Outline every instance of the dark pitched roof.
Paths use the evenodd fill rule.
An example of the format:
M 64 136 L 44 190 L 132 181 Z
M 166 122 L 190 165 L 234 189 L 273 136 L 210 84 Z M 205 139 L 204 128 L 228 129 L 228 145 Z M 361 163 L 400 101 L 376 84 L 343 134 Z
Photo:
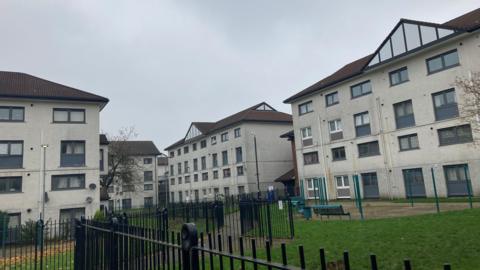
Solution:
M 0 71 L 0 97 L 9 98 L 44 99 L 61 100 L 84 101 L 106 103 L 109 101 L 107 98 L 57 83 L 46 80 L 28 74 L 16 72 Z
M 109 142 L 105 134 L 101 134 L 99 135 L 100 145 L 108 145 L 109 143 Z
M 344 66 L 329 76 L 286 99 L 283 103 L 290 103 L 296 99 L 334 85 L 341 82 L 363 73 L 367 65 L 375 54 L 371 54 L 356 60 Z M 438 24 L 418 21 L 416 22 L 446 27 L 466 31 L 473 31 L 480 28 L 480 8 L 479 8 L 442 24 Z M 406 21 L 415 22 L 411 20 L 401 19 L 399 22 Z
M 216 122 L 193 122 L 193 123 L 202 133 L 204 135 L 210 134 L 214 132 L 232 125 L 242 122 L 280 122 L 291 123 L 292 119 L 291 115 L 286 113 L 280 112 L 273 109 L 271 106 L 264 102 L 260 103 L 239 112 L 222 119 Z M 185 141 L 185 139 L 182 139 L 164 149 L 168 150 L 183 144 Z M 266 105 L 274 110 L 267 110 L 257 110 L 255 109 L 262 105 Z M 199 123 L 200 126 L 196 125 Z
M 280 176 L 276 179 L 275 178 L 274 182 L 281 182 L 293 180 L 295 179 L 295 170 L 293 169 L 291 169 L 284 174 Z
M 125 148 L 129 155 L 134 156 L 160 155 L 161 155 L 161 153 L 152 141 L 113 141 L 109 144 L 114 146 L 118 144 L 122 144 Z

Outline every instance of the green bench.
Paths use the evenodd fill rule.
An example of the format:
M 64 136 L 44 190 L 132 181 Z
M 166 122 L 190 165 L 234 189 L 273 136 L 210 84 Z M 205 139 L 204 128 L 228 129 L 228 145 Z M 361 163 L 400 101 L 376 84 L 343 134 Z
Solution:
M 327 216 L 329 219 L 329 216 L 348 216 L 351 220 L 351 216 L 349 212 L 345 212 L 342 205 L 337 205 L 333 204 L 335 205 L 316 205 L 304 206 L 304 216 L 307 220 L 311 218 L 312 216 L 312 212 L 313 212 L 321 216 Z

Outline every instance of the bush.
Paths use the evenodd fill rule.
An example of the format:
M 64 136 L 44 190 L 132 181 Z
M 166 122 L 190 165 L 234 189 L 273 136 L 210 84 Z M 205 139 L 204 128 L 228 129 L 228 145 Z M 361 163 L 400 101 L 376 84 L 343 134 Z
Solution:
M 93 220 L 98 221 L 106 221 L 106 217 L 103 211 L 101 210 L 97 210 L 94 215 L 94 216 Z

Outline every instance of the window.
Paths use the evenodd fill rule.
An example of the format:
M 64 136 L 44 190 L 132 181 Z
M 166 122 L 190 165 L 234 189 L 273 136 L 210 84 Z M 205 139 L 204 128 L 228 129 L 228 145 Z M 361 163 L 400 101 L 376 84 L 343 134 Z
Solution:
M 391 86 L 394 86 L 408 81 L 409 80 L 408 76 L 408 72 L 407 67 L 402 67 L 402 68 L 395 70 L 389 73 L 390 83 Z
M 335 148 L 332 148 L 332 160 L 334 161 L 345 160 L 346 158 L 346 156 L 345 147 L 339 147 Z
M 198 171 L 198 159 L 196 158 L 194 159 L 193 160 L 193 171 Z
M 202 149 L 205 148 L 206 148 L 207 144 L 206 140 L 202 140 L 200 143 L 200 145 Z
M 380 155 L 378 141 L 374 141 L 372 142 L 358 144 L 359 157 L 366 157 L 371 156 Z
M 153 197 L 144 197 L 144 206 L 148 208 L 148 207 L 152 207 L 153 205 Z
M 181 154 L 181 148 L 177 149 L 177 155 L 180 156 Z
M 170 175 L 173 176 L 174 174 L 174 165 L 170 165 Z
M 170 192 L 170 202 L 172 202 L 172 204 L 175 200 L 175 196 L 174 195 L 175 193 L 174 192 Z
M 153 172 L 151 171 L 144 171 L 144 182 L 148 182 L 153 181 Z
M 0 106 L 0 122 L 23 122 L 24 120 L 24 108 L 22 107 L 1 106 Z
M 132 200 L 130 199 L 122 199 L 122 208 L 125 209 L 131 209 L 132 207 Z
M 99 152 L 100 155 L 99 168 L 100 171 L 104 171 L 104 149 L 100 149 Z
M 393 105 L 394 109 L 396 126 L 397 129 L 413 126 L 415 126 L 415 121 L 412 103 L 412 100 L 408 100 L 406 101 L 400 102 Z
M 0 141 L 0 169 L 22 168 L 23 164 L 23 141 Z
M 178 192 L 179 196 L 179 202 L 182 202 L 183 200 L 183 196 L 182 191 L 180 191 Z
M 132 184 L 127 184 L 122 186 L 122 191 L 125 192 L 134 192 L 135 190 L 135 186 Z
M 419 149 L 419 146 L 417 134 L 409 134 L 411 135 L 399 136 L 398 138 L 400 151 L 405 151 Z
M 85 123 L 85 110 L 83 109 L 60 109 L 54 108 L 53 111 L 53 122 L 56 123 Z
M 355 114 L 354 116 L 354 120 L 356 135 L 358 137 L 368 135 L 372 134 L 371 133 L 370 123 L 369 116 L 368 112 L 361 112 L 363 113 Z
M 197 149 L 197 143 L 193 143 L 192 146 L 192 151 L 196 151 Z
M 429 74 L 435 73 L 446 69 L 454 67 L 459 65 L 459 59 L 457 50 L 455 48 L 455 50 L 444 53 L 440 55 L 435 56 L 426 60 L 427 68 Z
M 244 170 L 243 166 L 237 166 L 237 176 L 243 176 L 244 174 Z
M 179 185 L 182 184 L 182 177 L 178 177 L 178 183 Z
M 341 176 L 335 176 L 336 187 L 337 191 L 337 198 L 350 198 L 350 191 L 349 180 L 347 175 L 343 175 Z
M 243 186 L 238 186 L 238 194 L 240 195 L 245 194 L 245 187 Z
M 194 182 L 198 182 L 198 174 L 194 174 Z
M 190 153 L 189 152 L 189 146 L 184 146 L 183 150 L 184 154 Z
M 327 94 L 325 97 L 326 101 L 326 105 L 327 107 L 335 105 L 339 103 L 338 94 L 338 92 L 332 92 L 334 93 Z
M 237 147 L 236 150 L 236 162 L 239 163 L 243 162 L 243 156 L 242 149 L 241 147 Z
M 315 164 L 319 163 L 318 156 L 318 152 L 311 152 L 309 153 L 305 153 L 303 154 L 304 158 L 304 165 Z
M 170 155 L 169 153 L 171 159 L 172 158 L 175 156 L 175 152 L 174 151 L 170 151 Z
M 218 179 L 219 176 L 218 171 L 213 171 L 213 179 Z
M 189 171 L 188 161 L 184 161 L 184 173 L 188 173 Z
M 371 83 L 370 81 L 367 81 L 363 82 L 353 86 L 351 86 L 351 93 L 352 99 L 355 98 L 366 95 L 370 94 L 372 90 Z
M 222 165 L 224 166 L 228 165 L 228 152 L 226 151 L 222 151 Z
M 22 177 L 0 177 L 0 194 L 3 193 L 15 193 L 22 192 Z
M 186 184 L 190 183 L 190 176 L 188 175 L 184 177 L 185 183 Z
M 343 132 L 341 119 L 334 119 L 336 120 L 329 121 L 329 128 L 330 138 L 332 141 L 335 140 L 343 139 Z
M 52 185 L 52 190 L 59 190 L 80 189 L 84 189 L 85 187 L 85 174 L 74 174 L 70 175 L 53 175 L 51 179 L 52 182 L 51 187 Z
M 202 181 L 207 181 L 208 179 L 208 172 L 204 172 L 206 173 L 202 173 Z
M 218 157 L 217 153 L 213 153 L 212 156 L 212 167 L 214 168 L 218 167 Z
M 313 105 L 312 101 L 308 101 L 308 102 L 298 105 L 299 111 L 299 115 L 303 115 L 308 113 L 313 112 Z
M 236 128 L 235 130 L 234 128 L 234 137 L 236 138 L 241 137 L 241 129 L 240 128 Z
M 432 94 L 433 101 L 434 105 L 435 117 L 436 121 L 453 118 L 457 117 L 459 115 L 457 101 L 456 103 L 455 89 L 449 89 L 447 90 Z
M 231 176 L 231 172 L 229 168 L 225 169 L 223 169 L 223 178 L 229 178 Z
M 319 192 L 319 185 L 318 187 L 319 180 L 317 179 L 308 178 L 306 179 L 307 183 L 307 194 L 308 198 L 315 198 L 319 195 L 315 195 Z
M 179 175 L 182 174 L 182 165 L 183 164 L 179 163 L 177 165 L 177 170 Z
M 438 130 L 438 134 L 440 146 L 447 145 L 458 144 L 472 142 L 473 140 L 471 128 L 469 124 L 465 125 L 457 126 L 447 128 L 439 129 Z
M 107 192 L 110 193 L 114 193 L 114 186 L 113 185 L 109 185 L 107 189 Z
M 313 139 L 312 134 L 311 127 L 305 127 L 300 130 L 302 141 L 303 146 L 308 146 L 313 145 Z
M 78 167 L 85 166 L 85 141 L 61 141 L 61 160 L 60 167 Z
M 153 161 L 152 158 L 144 158 L 143 161 L 144 164 L 152 164 Z
M 224 132 L 226 133 L 222 133 L 221 136 L 221 142 L 225 142 L 229 140 L 228 136 L 228 132 Z
M 170 181 L 170 185 L 175 185 L 175 178 L 171 178 Z
M 204 156 L 202 157 L 201 158 L 201 169 L 204 170 L 205 170 L 207 166 L 206 163 L 206 157 Z
M 81 217 L 85 217 L 85 208 L 70 208 L 68 209 L 62 209 L 61 208 L 59 218 L 60 216 L 60 220 L 65 221 L 72 221 L 75 219 L 80 219 Z
M 216 136 L 212 136 L 214 137 L 211 137 L 211 145 L 215 145 L 217 143 L 216 138 Z
M 144 184 L 144 190 L 147 191 L 153 190 L 153 184 Z
M 224 196 L 226 197 L 230 196 L 229 187 L 224 187 Z

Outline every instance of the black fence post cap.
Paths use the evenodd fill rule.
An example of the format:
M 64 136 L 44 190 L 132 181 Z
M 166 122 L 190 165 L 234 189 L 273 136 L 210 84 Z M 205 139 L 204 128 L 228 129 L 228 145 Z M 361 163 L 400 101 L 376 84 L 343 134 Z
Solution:
M 194 223 L 184 223 L 182 227 L 181 233 L 182 241 L 182 250 L 185 251 L 189 251 L 192 247 L 197 246 L 198 242 L 198 234 L 196 226 Z

